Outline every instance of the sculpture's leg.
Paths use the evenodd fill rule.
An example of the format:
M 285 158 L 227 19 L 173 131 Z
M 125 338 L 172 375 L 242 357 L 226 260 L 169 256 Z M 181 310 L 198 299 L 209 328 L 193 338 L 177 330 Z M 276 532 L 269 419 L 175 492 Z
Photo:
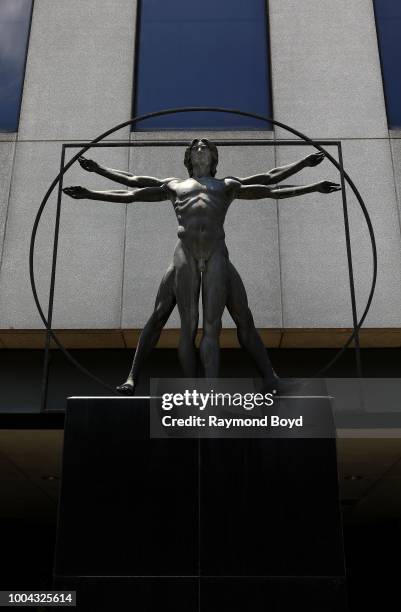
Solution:
M 250 355 L 253 359 L 266 384 L 270 386 L 276 382 L 278 378 L 273 368 L 262 340 L 255 327 L 253 317 L 248 305 L 248 301 L 246 291 L 241 278 L 239 274 L 231 262 L 228 265 L 229 274 L 227 304 L 227 308 L 237 327 L 237 332 L 239 343 Z
M 175 293 L 181 321 L 181 327 L 178 351 L 181 365 L 186 377 L 196 378 L 197 373 L 197 360 L 195 342 L 196 335 L 198 327 L 199 313 L 200 273 L 196 260 L 187 252 L 181 243 L 179 242 L 176 248 L 174 256 L 175 274 Z
M 210 378 L 214 378 L 218 377 L 219 371 L 220 355 L 219 338 L 222 325 L 221 321 L 226 302 L 227 293 L 228 271 L 227 265 L 228 259 L 225 252 L 219 249 L 213 253 L 212 257 L 208 260 L 205 271 L 203 272 L 202 281 L 203 323 L 203 334 L 200 346 L 200 351 L 202 363 L 204 367 L 206 377 Z
M 155 309 L 145 326 L 140 336 L 131 369 L 127 379 L 125 383 L 117 387 L 118 392 L 129 395 L 133 394 L 138 380 L 138 376 L 143 363 L 158 341 L 162 330 L 176 304 L 176 300 L 174 290 L 174 280 L 175 272 L 174 267 L 172 264 L 166 272 L 161 282 L 155 303 Z

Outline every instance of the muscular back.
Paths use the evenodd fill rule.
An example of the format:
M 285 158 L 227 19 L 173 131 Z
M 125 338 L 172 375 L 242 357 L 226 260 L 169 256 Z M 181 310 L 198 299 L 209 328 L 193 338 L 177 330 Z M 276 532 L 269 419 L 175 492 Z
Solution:
M 190 178 L 183 180 L 172 180 L 167 185 L 179 225 L 178 236 L 196 260 L 207 261 L 218 244 L 224 241 L 224 220 L 229 206 L 235 197 L 240 185 L 239 181 L 230 178 L 222 179 L 217 179 L 210 177 Z

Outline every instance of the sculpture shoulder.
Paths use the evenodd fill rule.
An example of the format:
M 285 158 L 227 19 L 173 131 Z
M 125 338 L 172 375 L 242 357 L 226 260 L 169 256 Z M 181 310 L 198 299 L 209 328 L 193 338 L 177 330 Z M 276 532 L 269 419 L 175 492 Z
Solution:
M 174 177 L 167 177 L 169 178 L 159 179 L 161 185 L 169 185 L 172 183 L 181 181 L 181 179 Z
M 181 183 L 185 182 L 185 178 L 184 180 L 177 178 L 172 178 L 165 181 L 163 187 L 171 193 L 176 193 L 177 188 L 178 188 Z
M 238 178 L 229 176 L 223 179 L 226 186 L 229 189 L 236 193 L 240 190 L 241 186 L 241 182 Z

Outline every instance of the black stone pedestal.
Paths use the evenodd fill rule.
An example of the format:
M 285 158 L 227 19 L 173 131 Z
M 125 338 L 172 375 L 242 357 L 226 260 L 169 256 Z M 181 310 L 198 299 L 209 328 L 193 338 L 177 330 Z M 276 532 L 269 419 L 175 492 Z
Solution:
M 141 612 L 251 612 L 307 610 L 311 612 L 339 612 L 345 610 L 345 575 L 337 480 L 335 439 L 149 439 L 149 407 L 147 401 L 124 398 L 76 398 L 68 401 L 55 572 L 55 587 L 77 590 L 78 610 L 137 610 Z

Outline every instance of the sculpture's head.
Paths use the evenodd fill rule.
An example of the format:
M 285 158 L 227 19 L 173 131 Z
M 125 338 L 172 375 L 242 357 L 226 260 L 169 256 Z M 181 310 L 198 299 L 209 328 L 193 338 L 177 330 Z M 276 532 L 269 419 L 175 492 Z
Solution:
M 218 161 L 218 153 L 217 146 L 203 138 L 201 139 L 194 139 L 190 145 L 187 148 L 185 152 L 184 163 L 191 178 L 193 175 L 193 165 L 209 165 L 210 169 L 210 174 L 214 177 L 216 173 Z

